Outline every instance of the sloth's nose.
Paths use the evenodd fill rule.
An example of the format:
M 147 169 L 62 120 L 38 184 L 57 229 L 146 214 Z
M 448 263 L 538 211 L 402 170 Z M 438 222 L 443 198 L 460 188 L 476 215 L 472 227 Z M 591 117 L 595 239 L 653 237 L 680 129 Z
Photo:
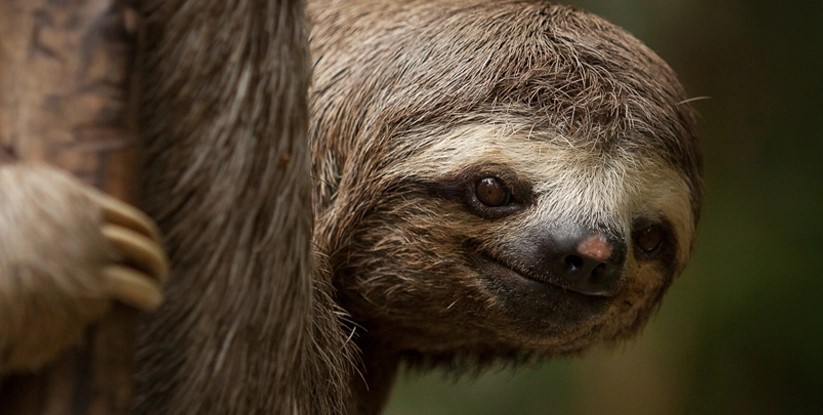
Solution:
M 550 256 L 550 262 L 555 275 L 563 278 L 562 287 L 585 295 L 600 296 L 615 296 L 619 288 L 619 283 L 625 258 L 625 247 L 622 241 L 609 237 L 602 233 L 596 232 L 576 232 L 561 238 L 555 238 L 555 251 Z

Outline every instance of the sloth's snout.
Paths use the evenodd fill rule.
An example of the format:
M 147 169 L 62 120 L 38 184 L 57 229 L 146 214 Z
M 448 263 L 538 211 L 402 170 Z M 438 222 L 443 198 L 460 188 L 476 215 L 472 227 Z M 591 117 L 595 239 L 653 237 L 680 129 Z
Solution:
M 625 245 L 622 241 L 609 237 L 601 232 L 572 232 L 559 238 L 555 236 L 553 246 L 548 253 L 548 261 L 543 262 L 549 267 L 548 274 L 563 281 L 556 281 L 565 288 L 582 294 L 596 296 L 612 296 L 616 294 L 619 288 L 619 283 L 625 258 Z

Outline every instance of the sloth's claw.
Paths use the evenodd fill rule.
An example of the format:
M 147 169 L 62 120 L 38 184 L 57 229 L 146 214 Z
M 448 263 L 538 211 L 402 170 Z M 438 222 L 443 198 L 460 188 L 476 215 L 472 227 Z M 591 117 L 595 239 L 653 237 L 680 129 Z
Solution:
M 103 268 L 103 273 L 109 281 L 111 285 L 112 292 L 116 298 L 127 304 L 145 311 L 153 311 L 162 303 L 163 297 L 162 290 L 159 283 L 153 281 L 151 277 L 136 270 L 125 266 L 114 265 Z
M 110 282 L 113 296 L 124 303 L 146 311 L 151 311 L 157 308 L 163 300 L 163 286 L 169 274 L 169 265 L 167 257 L 162 247 L 162 240 L 158 228 L 150 218 L 137 209 L 123 202 L 98 192 L 96 197 L 102 212 L 103 224 L 101 228 L 102 235 L 114 249 L 117 256 L 113 263 L 103 268 L 103 274 Z
M 161 284 L 165 282 L 168 272 L 168 263 L 165 254 L 159 245 L 144 235 L 123 227 L 116 225 L 103 225 L 102 232 L 104 236 L 117 250 L 122 257 L 122 261 L 129 265 L 146 272 L 151 277 Z
M 162 239 L 158 228 L 150 218 L 138 209 L 124 202 L 102 194 L 97 193 L 95 195 L 101 209 L 104 222 L 109 224 L 118 225 L 127 228 L 144 235 L 157 243 L 161 243 Z

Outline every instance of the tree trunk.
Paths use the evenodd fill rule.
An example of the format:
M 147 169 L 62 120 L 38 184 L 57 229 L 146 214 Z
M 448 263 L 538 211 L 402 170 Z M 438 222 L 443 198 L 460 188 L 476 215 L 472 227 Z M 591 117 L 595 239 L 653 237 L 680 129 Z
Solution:
M 137 133 L 137 101 L 134 65 L 139 18 L 131 1 L 105 0 L 0 0 L 0 145 L 21 159 L 43 161 L 71 172 L 88 183 L 114 196 L 137 205 L 140 161 Z M 0 414 L 34 415 L 39 414 L 59 415 L 124 414 L 130 410 L 134 337 L 134 311 L 118 304 L 104 320 L 90 329 L 83 347 L 69 351 L 64 357 L 39 373 L 8 377 L 0 386 Z

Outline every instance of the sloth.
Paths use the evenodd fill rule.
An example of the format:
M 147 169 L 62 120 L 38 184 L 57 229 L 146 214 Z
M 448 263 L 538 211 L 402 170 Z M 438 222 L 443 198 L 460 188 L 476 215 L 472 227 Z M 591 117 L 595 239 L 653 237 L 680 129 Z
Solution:
M 141 48 L 141 128 L 146 147 L 142 205 L 164 234 L 171 270 L 163 305 L 140 324 L 135 410 L 137 414 L 240 413 L 379 413 L 400 365 L 473 372 L 493 364 L 579 354 L 595 344 L 611 344 L 636 334 L 660 304 L 664 293 L 688 262 L 702 203 L 701 161 L 693 111 L 672 70 L 646 46 L 616 26 L 580 9 L 537 1 L 423 0 L 400 2 L 373 0 L 309 0 L 310 44 L 306 43 L 302 4 L 296 1 L 153 0 L 140 3 L 147 32 Z M 85 195 L 75 205 L 93 207 L 67 219 L 65 214 L 48 216 L 49 236 L 68 231 L 94 238 L 78 248 L 84 256 L 62 251 L 43 257 L 47 263 L 96 269 L 109 263 L 111 241 L 98 228 L 112 216 L 158 243 L 148 219 L 129 220 L 123 209 L 64 177 L 45 186 Z M 159 302 L 156 284 L 143 291 L 123 288 L 90 296 L 103 299 L 87 306 L 91 282 L 72 293 L 82 329 L 112 297 L 149 309 Z M 21 342 L 5 331 L 11 320 L 0 313 L 0 358 L 21 352 Z M 8 304 L 7 265 L 15 262 L 0 256 L 0 311 Z M 44 362 L 44 353 L 23 350 L 32 367 Z M 3 189 L 32 175 L 0 176 Z M 27 215 L 31 230 L 40 212 Z M 0 247 L 14 244 L 3 233 Z M 35 249 L 48 250 L 47 237 Z M 61 225 L 80 220 L 83 228 Z
M 309 1 L 314 78 L 311 91 L 310 124 L 314 175 L 315 245 L 328 257 L 337 300 L 351 317 L 363 379 L 355 375 L 350 383 L 360 413 L 375 413 L 383 405 L 399 362 L 421 367 L 443 366 L 458 371 L 473 370 L 497 362 L 521 362 L 536 358 L 577 354 L 595 344 L 611 344 L 637 333 L 688 260 L 701 207 L 701 161 L 695 130 L 695 116 L 673 71 L 643 44 L 619 28 L 583 10 L 536 1 Z

